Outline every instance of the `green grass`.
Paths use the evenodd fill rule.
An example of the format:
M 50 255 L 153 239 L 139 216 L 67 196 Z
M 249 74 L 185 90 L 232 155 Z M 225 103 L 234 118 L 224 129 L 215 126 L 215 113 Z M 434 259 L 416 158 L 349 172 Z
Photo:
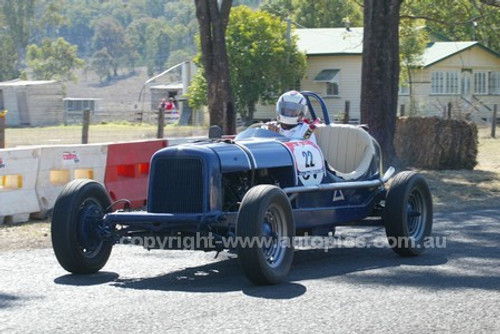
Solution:
M 75 144 L 81 143 L 82 135 L 82 129 L 81 125 L 60 126 L 21 128 L 7 128 L 5 134 L 6 148 L 11 148 L 23 146 L 40 145 Z M 118 123 L 92 124 L 89 129 L 89 143 L 99 143 L 120 142 L 140 140 L 155 139 L 157 134 L 157 126 L 145 123 L 140 124 L 136 124 L 124 122 L 116 122 Z M 207 135 L 208 131 L 208 127 L 192 126 L 180 126 L 173 124 L 167 124 L 164 128 L 164 137 L 183 137 Z

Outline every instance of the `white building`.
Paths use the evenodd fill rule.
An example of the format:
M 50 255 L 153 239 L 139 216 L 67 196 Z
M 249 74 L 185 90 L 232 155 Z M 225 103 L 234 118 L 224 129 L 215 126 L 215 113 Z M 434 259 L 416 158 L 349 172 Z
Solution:
M 451 105 L 451 112 L 456 116 L 469 115 L 477 120 L 490 118 L 494 104 L 500 104 L 500 55 L 476 42 L 444 42 L 438 41 L 429 45 L 422 57 L 422 61 L 411 70 L 411 82 L 402 83 L 398 105 L 408 114 L 412 112 L 422 116 L 427 115 L 443 115 Z M 306 72 L 300 83 L 300 90 L 316 92 L 324 98 L 332 121 L 342 115 L 345 108 L 346 101 L 350 101 L 350 119 L 358 122 L 360 118 L 360 106 L 363 28 L 317 28 L 313 29 L 297 29 L 295 32 L 298 37 L 298 48 L 306 54 L 307 58 Z M 275 118 L 274 105 L 257 106 L 256 118 L 266 119 Z M 412 109 L 410 107 L 410 86 L 411 90 Z

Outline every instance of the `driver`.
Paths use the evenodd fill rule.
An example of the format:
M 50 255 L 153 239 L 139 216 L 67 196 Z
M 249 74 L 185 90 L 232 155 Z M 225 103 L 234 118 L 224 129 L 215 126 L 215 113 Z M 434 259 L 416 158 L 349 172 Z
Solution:
M 276 107 L 277 122 L 266 123 L 268 130 L 279 133 L 291 139 L 303 140 L 307 139 L 317 144 L 315 136 L 313 132 L 316 127 L 314 123 L 308 123 L 304 117 L 308 110 L 306 99 L 302 94 L 294 90 L 282 94 L 277 102 Z

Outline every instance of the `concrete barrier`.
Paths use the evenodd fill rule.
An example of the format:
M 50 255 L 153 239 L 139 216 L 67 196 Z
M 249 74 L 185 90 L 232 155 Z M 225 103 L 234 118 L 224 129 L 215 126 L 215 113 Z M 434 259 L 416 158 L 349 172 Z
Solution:
M 90 145 L 72 145 L 50 146 L 42 146 L 40 150 L 40 161 L 36 186 L 36 192 L 38 197 L 40 208 L 40 213 L 32 215 L 37 218 L 44 218 L 53 207 L 58 196 L 65 185 L 72 180 L 82 178 L 95 180 L 104 184 L 104 177 L 107 153 L 107 145 L 101 144 L 92 144 Z
M 40 157 L 40 148 L 31 148 L 21 149 L 0 149 L 0 224 L 7 223 L 16 223 L 29 221 L 30 213 L 39 212 L 40 208 L 36 192 L 36 183 Z

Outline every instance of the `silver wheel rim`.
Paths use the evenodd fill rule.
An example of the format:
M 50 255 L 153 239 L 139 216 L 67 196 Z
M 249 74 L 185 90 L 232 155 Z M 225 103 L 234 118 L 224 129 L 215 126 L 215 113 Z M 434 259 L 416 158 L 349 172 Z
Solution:
M 263 237 L 262 240 L 263 243 L 261 248 L 267 264 L 273 268 L 279 267 L 283 261 L 286 253 L 286 244 L 284 238 L 288 233 L 286 224 L 284 211 L 280 207 L 272 205 L 268 208 L 265 214 L 262 224 Z
M 410 193 L 407 204 L 407 216 L 408 236 L 415 240 L 420 240 L 423 238 L 425 231 L 425 221 L 427 214 L 427 209 L 425 203 L 424 198 L 422 194 L 419 190 L 415 189 Z
M 81 233 L 88 233 L 88 229 L 96 226 L 85 227 L 86 224 L 95 224 L 91 221 L 80 221 L 79 224 L 84 224 L 84 226 L 79 226 L 78 228 L 80 235 L 79 237 L 80 249 L 81 254 L 86 258 L 90 259 L 94 258 L 97 254 L 99 254 L 103 246 L 103 241 L 101 240 L 96 243 L 96 240 L 89 240 L 83 237 Z M 85 200 L 80 209 L 79 219 L 84 220 L 92 220 L 94 215 L 101 215 L 102 208 L 97 199 L 90 198 Z M 91 235 L 92 239 L 95 239 L 95 235 Z M 89 242 L 91 243 L 89 246 Z

